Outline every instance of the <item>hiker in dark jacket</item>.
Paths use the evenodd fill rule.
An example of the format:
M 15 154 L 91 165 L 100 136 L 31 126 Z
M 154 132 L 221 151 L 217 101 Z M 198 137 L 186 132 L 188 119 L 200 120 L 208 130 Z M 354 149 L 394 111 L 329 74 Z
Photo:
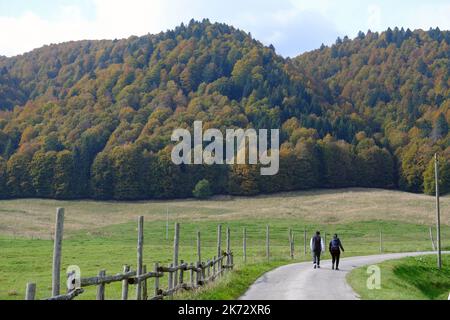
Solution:
M 314 269 L 319 268 L 320 270 L 320 261 L 321 253 L 325 251 L 325 247 L 324 242 L 320 235 L 320 231 L 317 231 L 315 236 L 311 239 L 310 244 L 311 251 L 313 256 Z
M 332 269 L 335 270 L 339 270 L 339 264 L 341 251 L 341 249 L 344 253 L 345 251 L 339 238 L 337 234 L 335 234 L 329 245 L 329 250 L 332 256 Z

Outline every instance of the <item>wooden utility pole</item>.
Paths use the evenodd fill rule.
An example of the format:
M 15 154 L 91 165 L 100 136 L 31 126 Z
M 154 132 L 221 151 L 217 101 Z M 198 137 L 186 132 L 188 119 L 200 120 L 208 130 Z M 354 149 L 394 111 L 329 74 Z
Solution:
M 438 253 L 437 251 L 438 259 L 438 268 L 442 270 L 442 261 L 441 244 L 441 240 L 440 219 L 440 204 L 439 177 L 439 162 L 438 155 L 436 152 L 435 157 L 435 175 L 436 197 L 436 208 L 437 230 L 437 245 Z

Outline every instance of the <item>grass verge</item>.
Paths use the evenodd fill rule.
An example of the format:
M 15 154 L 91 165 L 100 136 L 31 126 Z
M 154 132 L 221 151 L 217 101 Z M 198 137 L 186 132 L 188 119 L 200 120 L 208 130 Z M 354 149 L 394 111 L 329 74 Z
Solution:
M 366 272 L 368 267 L 364 267 L 353 270 L 347 277 L 348 282 L 363 300 L 447 300 L 450 292 L 450 255 L 443 255 L 443 270 L 438 270 L 436 264 L 436 255 L 429 256 L 413 257 L 397 260 L 387 261 L 378 265 L 381 270 L 381 289 L 377 290 L 368 290 L 366 283 L 369 276 Z
M 225 274 L 223 278 L 218 281 L 196 291 L 183 293 L 177 296 L 176 299 L 183 300 L 235 300 L 242 296 L 253 283 L 264 274 L 278 267 L 291 263 L 293 263 L 292 260 L 279 260 L 270 262 L 255 264 L 243 265 L 236 268 L 232 272 Z

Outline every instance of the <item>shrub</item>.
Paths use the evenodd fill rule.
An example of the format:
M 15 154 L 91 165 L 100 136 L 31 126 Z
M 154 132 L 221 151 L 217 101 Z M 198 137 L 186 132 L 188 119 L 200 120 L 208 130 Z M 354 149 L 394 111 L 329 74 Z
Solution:
M 206 199 L 212 196 L 212 193 L 210 184 L 208 180 L 204 179 L 197 183 L 193 191 L 193 194 L 195 198 L 202 199 Z

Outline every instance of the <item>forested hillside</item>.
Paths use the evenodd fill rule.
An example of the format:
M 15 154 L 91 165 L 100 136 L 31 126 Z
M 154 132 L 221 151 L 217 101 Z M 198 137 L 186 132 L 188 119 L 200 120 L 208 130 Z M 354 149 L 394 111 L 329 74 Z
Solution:
M 450 191 L 450 137 L 448 125 L 450 118 L 450 33 L 437 30 L 419 31 L 389 30 L 383 33 L 362 33 L 354 40 L 340 39 L 331 47 L 324 47 L 290 60 L 277 55 L 274 47 L 266 47 L 244 32 L 223 24 L 212 24 L 207 20 L 184 25 L 165 33 L 112 41 L 83 41 L 47 46 L 13 58 L 0 57 L 0 197 L 29 197 L 119 199 L 139 199 L 189 197 L 198 182 L 207 178 L 214 193 L 244 195 L 323 187 L 330 188 L 358 186 L 402 189 L 415 192 L 433 192 L 432 156 L 436 151 L 441 153 L 442 186 L 445 192 Z M 261 177 L 257 166 L 176 166 L 172 164 L 170 135 L 175 128 L 192 128 L 195 120 L 204 121 L 204 128 L 281 128 L 281 169 L 277 176 Z

